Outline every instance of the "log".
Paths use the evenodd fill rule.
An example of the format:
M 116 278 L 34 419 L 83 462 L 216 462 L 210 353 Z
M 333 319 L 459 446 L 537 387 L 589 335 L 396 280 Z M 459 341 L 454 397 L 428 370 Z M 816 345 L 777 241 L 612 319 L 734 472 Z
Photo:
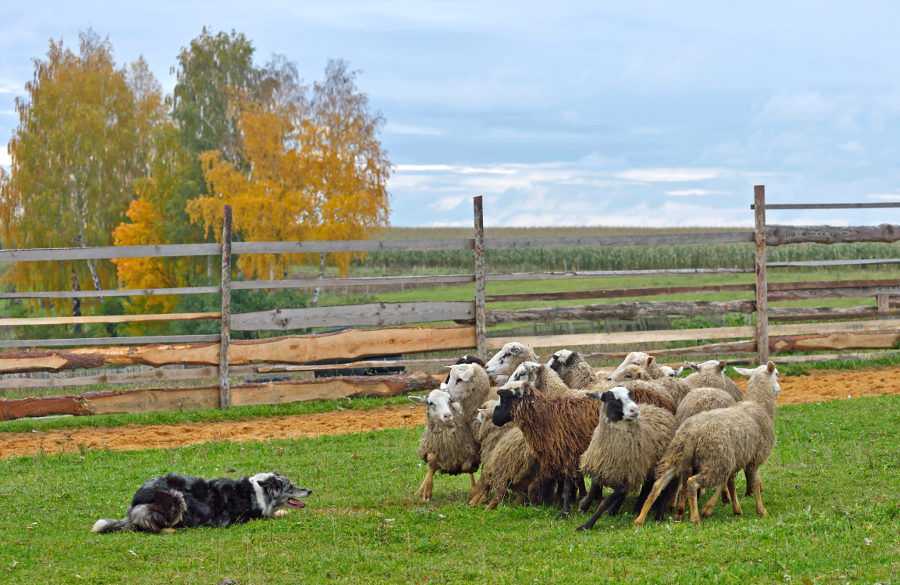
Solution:
M 29 318 L 0 318 L 0 327 L 50 325 L 82 324 L 117 323 L 176 321 L 210 320 L 219 319 L 222 315 L 216 311 L 206 313 L 187 313 L 165 314 L 131 315 L 85 316 L 77 317 L 51 317 Z
M 797 243 L 815 243 L 826 244 L 864 242 L 884 242 L 891 243 L 900 240 L 900 225 L 881 224 L 877 226 L 800 226 L 772 225 L 766 226 L 766 242 L 768 246 L 778 246 Z
M 486 302 L 550 301 L 587 299 L 666 295 L 675 294 L 692 294 L 730 292 L 743 292 L 755 290 L 753 284 L 735 284 L 727 285 L 685 286 L 654 287 L 623 289 L 607 289 L 545 293 L 525 293 L 501 295 L 489 295 L 485 297 Z
M 232 315 L 232 330 L 237 331 L 284 331 L 312 327 L 333 327 L 350 325 L 378 327 L 416 323 L 475 319 L 474 306 L 472 302 L 413 302 L 411 303 L 378 303 L 358 305 L 293 309 L 281 309 Z
M 219 386 L 128 390 L 84 393 L 79 395 L 52 396 L 18 399 L 0 399 L 0 420 L 12 420 L 29 416 L 117 414 L 219 407 Z M 278 404 L 301 401 L 347 398 L 370 395 L 375 396 L 387 396 L 429 390 L 439 387 L 444 376 L 440 374 L 414 374 L 405 376 L 348 377 L 297 382 L 293 381 L 264 384 L 248 384 L 232 387 L 232 406 Z
M 821 307 L 798 307 L 769 309 L 769 321 L 789 322 L 794 321 L 829 320 L 873 319 L 871 318 L 900 317 L 900 312 L 878 313 L 876 306 L 861 306 L 844 308 L 823 306 Z
M 223 211 L 223 230 L 221 260 L 221 313 L 220 346 L 218 370 L 219 376 L 219 406 L 223 409 L 229 408 L 231 403 L 229 376 L 229 363 L 231 328 L 232 317 L 231 312 L 231 281 L 232 263 L 231 259 L 232 253 L 232 205 L 225 205 Z
M 602 304 L 579 306 L 534 308 L 510 311 L 491 310 L 487 312 L 487 325 L 492 326 L 513 322 L 531 322 L 550 323 L 567 320 L 578 320 L 597 321 L 605 319 L 616 319 L 635 320 L 643 317 L 677 315 L 686 315 L 690 316 L 735 313 L 753 313 L 755 309 L 755 302 L 751 300 L 740 300 L 723 302 L 699 301 L 638 303 L 633 301 L 626 301 L 615 304 Z
M 768 339 L 769 335 L 768 328 L 768 289 L 766 258 L 767 236 L 765 221 L 765 187 L 759 185 L 754 187 L 755 231 L 755 267 L 756 277 L 755 296 L 757 312 L 757 357 L 758 363 L 763 364 L 768 361 Z
M 50 371 L 55 372 L 66 370 L 81 369 L 103 367 L 106 359 L 101 355 L 84 355 L 67 352 L 62 352 L 40 349 L 26 351 L 0 352 L 0 374 Z
M 756 352 L 756 344 L 755 340 L 709 344 L 680 348 L 653 350 L 648 351 L 655 357 L 679 356 L 703 356 Z M 624 359 L 630 352 L 614 352 L 610 353 L 598 352 L 594 353 L 582 354 L 586 358 L 615 359 Z
M 554 237 L 514 238 L 489 238 L 484 241 L 487 250 L 506 249 L 537 249 L 627 246 L 709 244 L 732 243 L 746 243 L 753 242 L 754 232 L 717 232 L 674 234 L 651 234 L 612 236 Z
M 205 378 L 216 378 L 220 375 L 217 367 L 210 366 L 206 367 L 174 370 L 168 369 L 151 370 L 151 371 L 69 377 L 39 378 L 8 378 L 0 380 L 0 389 L 45 388 L 83 386 L 103 384 L 137 384 L 151 382 L 182 380 L 191 380 Z M 236 366 L 230 368 L 230 376 L 255 374 L 263 369 L 250 366 Z
M 474 302 L 476 345 L 476 356 L 487 362 L 486 344 L 485 285 L 485 243 L 483 219 L 483 196 L 473 197 L 474 215 L 475 255 L 475 295 Z
M 800 351 L 842 350 L 855 349 L 891 349 L 896 348 L 900 339 L 900 332 L 878 332 L 846 333 L 840 332 L 838 333 L 774 338 L 770 338 L 770 350 L 779 352 Z
M 900 295 L 900 285 L 890 287 L 870 287 L 824 288 L 785 290 L 769 293 L 769 300 L 775 302 L 784 301 L 816 300 L 850 298 L 866 298 L 881 295 Z

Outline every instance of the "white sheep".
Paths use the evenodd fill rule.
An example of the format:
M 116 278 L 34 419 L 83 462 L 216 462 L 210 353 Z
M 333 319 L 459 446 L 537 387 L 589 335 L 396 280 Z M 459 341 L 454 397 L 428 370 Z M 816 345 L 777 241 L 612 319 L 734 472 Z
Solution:
M 457 403 L 451 403 L 450 394 L 441 390 L 433 390 L 426 396 L 408 396 L 411 401 L 426 405 L 426 425 L 417 454 L 427 464 L 427 474 L 415 495 L 423 497 L 425 501 L 430 501 L 432 497 L 434 473 L 440 472 L 452 475 L 469 473 L 471 488 L 474 492 L 476 484 L 474 474 L 480 465 L 479 447 L 472 433 L 472 428 L 464 419 L 462 409 Z
M 555 396 L 564 396 L 583 397 L 585 392 L 570 389 L 553 369 L 547 365 L 536 362 L 526 361 L 519 365 L 509 378 L 508 382 L 530 382 L 546 396 L 550 397 Z
M 609 369 L 593 369 L 579 352 L 563 349 L 553 353 L 546 365 L 555 371 L 569 388 L 576 389 L 585 389 L 612 374 L 613 370 Z
M 758 470 L 771 453 L 775 443 L 774 425 L 775 399 L 780 392 L 777 378 L 778 370 L 773 362 L 754 369 L 748 384 L 744 400 L 730 407 L 703 412 L 688 418 L 676 433 L 656 470 L 657 479 L 635 523 L 641 527 L 651 506 L 673 479 L 679 478 L 689 470 L 694 474 L 687 480 L 687 497 L 691 506 L 691 523 L 700 524 L 700 516 L 696 494 L 700 488 L 717 488 L 702 512 L 703 518 L 710 515 L 721 491 L 727 487 L 730 493 L 733 512 L 737 515 L 742 513 L 734 488 L 733 477 L 742 468 L 755 495 L 757 515 L 766 516 L 761 497 Z
M 726 366 L 726 362 L 714 360 L 710 360 L 702 363 L 687 362 L 689 367 L 695 372 L 684 378 L 684 382 L 692 388 L 707 387 L 724 389 L 734 400 L 738 402 L 744 400 L 744 394 L 737 385 L 725 374 Z
M 670 367 L 671 366 L 660 365 L 660 369 L 666 377 L 675 378 L 679 378 L 684 369 L 681 365 L 677 370 Z
M 480 365 L 473 363 L 448 366 L 450 371 L 447 378 L 446 385 L 441 388 L 449 393 L 452 402 L 458 402 L 462 409 L 466 420 L 469 425 L 473 427 L 478 408 L 488 400 L 497 398 L 496 390 L 492 388 L 488 375 Z
M 511 342 L 504 345 L 502 349 L 495 354 L 485 365 L 485 370 L 489 376 L 499 384 L 505 383 L 519 365 L 525 361 L 537 361 L 536 354 L 532 348 L 517 342 Z
M 603 402 L 598 424 L 587 449 L 580 457 L 581 470 L 592 475 L 592 492 L 595 484 L 613 487 L 613 493 L 603 500 L 595 514 L 577 530 L 589 530 L 607 509 L 613 516 L 629 492 L 642 489 L 634 513 L 639 511 L 654 481 L 654 471 L 676 430 L 675 417 L 667 410 L 646 404 L 638 405 L 633 401 L 631 391 L 619 385 L 601 394 L 589 393 L 588 396 Z M 664 497 L 658 500 L 656 519 L 661 520 L 668 498 Z M 582 501 L 581 510 L 589 508 L 593 494 L 589 493 L 586 504 Z

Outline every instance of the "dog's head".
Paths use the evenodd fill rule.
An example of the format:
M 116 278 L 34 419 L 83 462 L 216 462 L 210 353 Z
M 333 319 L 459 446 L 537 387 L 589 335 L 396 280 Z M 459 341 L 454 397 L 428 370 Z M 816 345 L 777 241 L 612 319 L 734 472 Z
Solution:
M 251 477 L 250 481 L 254 486 L 258 502 L 263 510 L 263 516 L 269 516 L 279 509 L 296 508 L 303 508 L 307 505 L 300 499 L 309 497 L 312 493 L 311 489 L 297 487 L 288 479 L 276 473 L 262 473 Z

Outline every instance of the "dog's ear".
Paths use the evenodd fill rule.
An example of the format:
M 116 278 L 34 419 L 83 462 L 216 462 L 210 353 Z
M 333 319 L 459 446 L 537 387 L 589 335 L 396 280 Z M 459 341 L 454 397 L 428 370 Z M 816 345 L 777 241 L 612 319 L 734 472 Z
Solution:
M 272 475 L 259 483 L 260 487 L 269 492 L 276 492 L 280 487 L 279 483 L 279 478 L 278 474 L 273 473 Z

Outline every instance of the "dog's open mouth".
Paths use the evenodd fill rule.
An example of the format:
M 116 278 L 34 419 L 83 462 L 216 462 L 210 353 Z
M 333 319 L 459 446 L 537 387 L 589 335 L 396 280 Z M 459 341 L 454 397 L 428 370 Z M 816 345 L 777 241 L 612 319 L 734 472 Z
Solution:
M 289 505 L 296 508 L 304 508 L 307 506 L 304 502 L 294 498 L 288 498 L 286 502 Z

